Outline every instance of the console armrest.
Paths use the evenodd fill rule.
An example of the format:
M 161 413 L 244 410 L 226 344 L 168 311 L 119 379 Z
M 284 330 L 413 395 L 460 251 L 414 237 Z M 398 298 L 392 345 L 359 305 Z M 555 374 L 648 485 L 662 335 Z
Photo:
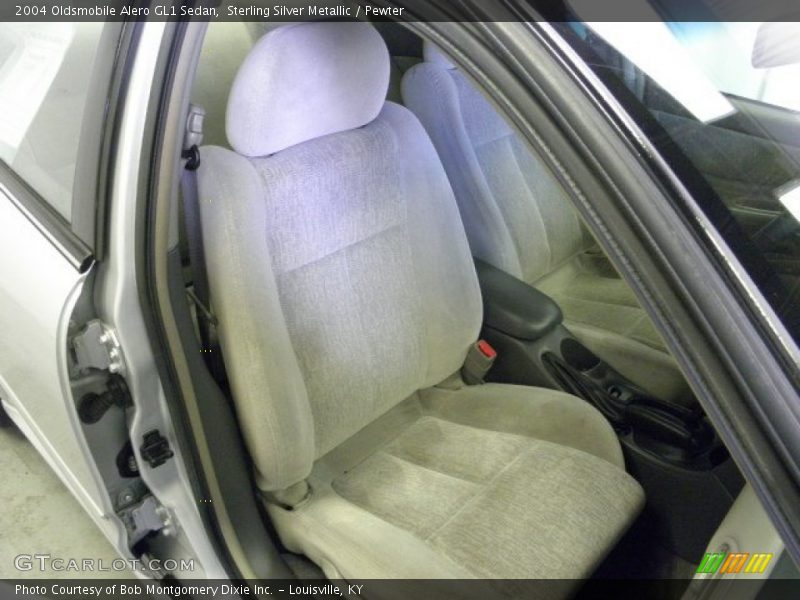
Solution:
M 526 340 L 536 340 L 548 333 L 561 323 L 563 318 L 560 308 L 551 298 L 522 281 L 478 259 L 474 260 L 483 298 L 484 312 L 484 325 L 517 339 Z

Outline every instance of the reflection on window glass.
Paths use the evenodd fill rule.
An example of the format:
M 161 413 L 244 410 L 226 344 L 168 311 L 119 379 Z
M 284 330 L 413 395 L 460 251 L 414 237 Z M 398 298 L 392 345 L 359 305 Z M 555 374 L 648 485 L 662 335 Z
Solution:
M 764 27 L 759 23 L 652 23 L 570 23 L 559 26 L 568 40 L 622 102 L 679 175 L 795 336 L 800 339 L 800 167 L 800 46 L 800 24 L 780 24 L 780 28 Z
M 73 181 L 81 127 L 95 54 L 103 23 L 0 23 L 0 159 L 16 172 L 66 218 L 70 218 Z
M 752 53 L 761 24 L 750 22 L 725 23 L 719 22 L 687 23 L 669 23 L 670 29 L 698 65 L 719 89 L 727 93 L 785 108 L 800 111 L 800 94 L 797 89 L 800 78 L 800 64 L 781 65 L 769 68 L 756 68 L 752 66 Z
M 587 25 L 622 55 L 628 58 L 634 67 L 646 73 L 650 79 L 664 89 L 699 121 L 710 122 L 731 114 L 735 109 L 703 71 L 683 45 L 677 40 L 666 24 L 659 22 L 594 22 Z

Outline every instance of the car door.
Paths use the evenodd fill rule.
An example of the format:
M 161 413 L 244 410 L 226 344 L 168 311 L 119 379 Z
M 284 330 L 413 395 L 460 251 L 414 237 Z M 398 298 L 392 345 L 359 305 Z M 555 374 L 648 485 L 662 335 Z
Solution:
M 99 525 L 112 535 L 111 522 L 102 519 L 108 499 L 81 432 L 70 387 L 69 356 L 74 327 L 73 312 L 88 304 L 96 260 L 101 254 L 103 180 L 99 176 L 114 105 L 109 100 L 117 82 L 113 80 L 114 64 L 121 48 L 123 26 L 118 23 L 28 23 L 6 22 L 0 24 L 0 257 L 0 397 L 5 412 L 30 440 Z

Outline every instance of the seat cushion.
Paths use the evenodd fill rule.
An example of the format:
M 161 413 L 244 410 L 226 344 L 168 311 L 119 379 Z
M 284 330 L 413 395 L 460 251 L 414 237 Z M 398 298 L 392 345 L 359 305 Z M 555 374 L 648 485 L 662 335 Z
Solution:
M 272 505 L 268 506 L 282 539 L 292 551 L 305 553 L 331 577 L 360 578 L 403 578 L 574 579 L 588 576 L 643 506 L 643 492 L 637 483 L 623 471 L 619 444 L 613 430 L 597 411 L 579 399 L 552 390 L 495 384 L 454 389 L 430 388 L 414 395 L 317 462 L 310 478 L 311 498 L 291 511 Z
M 566 319 L 570 321 L 590 325 L 634 340 L 662 352 L 666 351 L 665 344 L 631 289 L 624 280 L 614 274 L 601 274 L 580 265 L 580 257 L 559 269 L 550 276 L 536 282 L 536 287 L 557 301 Z
M 630 380 L 657 397 L 682 404 L 694 403 L 692 392 L 650 318 L 641 306 L 631 288 L 610 268 L 599 268 L 581 255 L 535 283 L 537 288 L 550 296 L 557 302 L 565 317 L 565 324 L 581 342 Z

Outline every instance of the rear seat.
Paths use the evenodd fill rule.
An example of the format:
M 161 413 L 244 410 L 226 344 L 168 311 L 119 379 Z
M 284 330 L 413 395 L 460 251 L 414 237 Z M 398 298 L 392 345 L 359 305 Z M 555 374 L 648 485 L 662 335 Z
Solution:
M 418 116 L 434 142 L 455 192 L 473 255 L 547 293 L 559 303 L 569 328 L 591 349 L 633 381 L 661 398 L 682 401 L 690 399 L 688 388 L 660 336 L 630 288 L 611 267 L 581 223 L 561 185 L 474 86 L 438 49 L 426 42 L 424 49 L 425 61 L 409 69 L 402 80 L 403 103 Z

